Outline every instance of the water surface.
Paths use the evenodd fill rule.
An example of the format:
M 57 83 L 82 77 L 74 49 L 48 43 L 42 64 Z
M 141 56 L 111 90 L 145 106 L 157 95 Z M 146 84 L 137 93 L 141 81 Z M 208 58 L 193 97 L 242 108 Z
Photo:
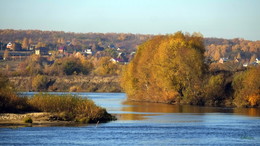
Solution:
M 163 104 L 132 102 L 126 101 L 126 95 L 122 93 L 72 93 L 84 97 L 90 97 L 96 104 L 106 108 L 108 112 L 117 115 L 118 120 L 102 124 L 84 125 L 68 127 L 57 126 L 55 127 L 26 127 L 13 129 L 5 128 L 0 128 L 0 145 L 260 145 L 260 110 L 252 108 L 248 109 L 240 108 L 241 109 L 207 107 L 187 106 L 182 106 Z M 25 93 L 32 96 L 35 93 Z M 63 93 L 49 93 L 52 94 L 65 94 Z

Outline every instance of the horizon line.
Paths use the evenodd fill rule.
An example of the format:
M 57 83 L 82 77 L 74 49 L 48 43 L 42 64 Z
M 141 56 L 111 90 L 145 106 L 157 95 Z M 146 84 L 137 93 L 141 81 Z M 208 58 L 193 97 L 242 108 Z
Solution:
M 187 34 L 197 33 L 201 33 L 203 37 L 204 38 L 208 38 L 222 39 L 231 40 L 236 39 L 240 39 L 248 41 L 252 41 L 255 42 L 260 41 L 260 39 L 258 40 L 254 40 L 246 39 L 242 37 L 227 38 L 221 37 L 210 36 L 210 38 L 209 36 L 205 36 L 200 32 L 195 32 L 197 31 L 192 32 L 192 33 L 180 30 L 173 33 L 159 33 L 155 34 L 147 33 L 139 33 L 123 32 L 78 32 L 72 31 L 56 30 L 52 30 L 36 29 L 20 29 L 4 28 L 0 28 L 0 30 L 6 30 L 23 31 L 34 31 L 51 32 L 60 32 L 67 33 L 84 34 L 92 34 L 90 33 L 97 34 L 124 34 L 141 35 L 148 35 L 152 36 L 163 35 L 168 35 L 173 34 L 177 32 L 183 32 L 184 34 L 189 33 Z

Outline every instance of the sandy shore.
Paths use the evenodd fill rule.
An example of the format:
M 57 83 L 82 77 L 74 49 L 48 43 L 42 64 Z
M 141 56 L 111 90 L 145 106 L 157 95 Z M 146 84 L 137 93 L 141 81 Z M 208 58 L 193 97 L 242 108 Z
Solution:
M 52 115 L 53 117 L 53 114 L 44 112 L 40 112 L 38 113 L 26 113 L 22 114 L 4 113 L 0 114 L 0 128 L 7 127 L 16 127 L 33 126 L 39 126 L 37 127 L 46 126 L 57 126 L 70 125 L 75 124 L 75 122 L 63 121 L 51 121 L 49 120 Z M 30 117 L 33 121 L 33 123 L 26 123 L 24 122 L 24 118 L 27 118 L 25 117 Z

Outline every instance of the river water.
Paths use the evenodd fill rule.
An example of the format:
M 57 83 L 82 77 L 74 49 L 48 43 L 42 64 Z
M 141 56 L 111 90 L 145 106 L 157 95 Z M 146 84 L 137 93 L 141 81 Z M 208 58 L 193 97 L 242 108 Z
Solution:
M 171 145 L 260 145 L 260 110 L 253 108 L 246 109 L 242 108 L 238 109 L 226 108 L 202 107 L 192 106 L 182 106 L 163 104 L 132 102 L 126 102 L 126 95 L 123 93 L 74 93 L 80 96 L 91 98 L 96 104 L 106 108 L 108 112 L 117 115 L 118 120 L 107 123 L 75 126 L 38 127 L 4 128 L 0 128 L 0 145 L 112 145 Z M 30 96 L 36 93 L 22 93 Z M 63 93 L 49 93 L 52 94 L 65 94 Z

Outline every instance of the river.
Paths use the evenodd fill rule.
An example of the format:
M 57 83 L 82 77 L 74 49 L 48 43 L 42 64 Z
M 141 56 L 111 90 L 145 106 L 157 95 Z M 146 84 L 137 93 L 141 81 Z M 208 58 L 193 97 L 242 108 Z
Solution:
M 233 108 L 186 106 L 150 103 L 130 102 L 126 101 L 126 95 L 123 93 L 74 93 L 80 96 L 91 98 L 96 104 L 106 108 L 108 112 L 117 115 L 118 120 L 106 123 L 75 126 L 35 127 L 7 128 L 0 128 L 0 145 L 164 145 L 162 146 L 171 145 L 260 145 L 260 109 L 250 108 Z M 30 96 L 36 93 L 22 93 Z M 49 93 L 52 94 L 65 94 L 63 93 Z

